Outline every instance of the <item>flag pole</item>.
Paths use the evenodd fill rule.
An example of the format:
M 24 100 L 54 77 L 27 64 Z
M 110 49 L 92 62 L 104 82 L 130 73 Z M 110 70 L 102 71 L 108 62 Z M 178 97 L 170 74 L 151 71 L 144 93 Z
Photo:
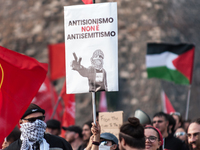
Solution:
M 93 121 L 96 126 L 96 111 L 95 98 L 95 92 L 92 92 L 92 98 L 93 112 Z
M 185 120 L 189 119 L 188 118 L 189 110 L 190 100 L 191 86 L 190 84 L 188 91 L 187 101 L 186 108 Z
M 164 90 L 162 88 L 161 93 L 161 100 L 162 106 L 162 110 L 165 114 L 167 111 L 166 110 L 165 99 L 164 94 Z
M 61 96 L 59 96 L 58 100 L 55 106 L 52 114 L 50 118 L 50 119 L 54 119 L 53 118 L 56 112 L 56 110 L 60 101 L 62 100 Z
M 95 97 L 95 92 L 92 92 L 92 98 L 93 112 L 93 121 L 96 126 L 96 110 Z M 93 3 L 95 3 L 95 0 L 93 0 Z

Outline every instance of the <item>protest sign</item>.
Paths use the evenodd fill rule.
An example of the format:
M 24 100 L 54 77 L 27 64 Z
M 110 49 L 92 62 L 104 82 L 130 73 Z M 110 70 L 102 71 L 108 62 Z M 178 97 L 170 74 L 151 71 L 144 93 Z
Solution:
M 119 135 L 119 131 L 121 130 L 119 130 L 121 126 L 123 123 L 123 111 L 117 111 L 113 112 L 100 112 L 99 115 L 99 123 L 101 127 L 101 133 L 108 132 L 114 134 L 118 139 Z
M 65 40 L 65 47 L 66 69 L 66 80 L 67 94 L 76 93 L 82 93 L 102 91 L 118 91 L 118 41 L 117 18 L 117 5 L 116 1 L 111 3 L 106 3 L 85 5 L 71 6 L 65 6 L 64 9 Z

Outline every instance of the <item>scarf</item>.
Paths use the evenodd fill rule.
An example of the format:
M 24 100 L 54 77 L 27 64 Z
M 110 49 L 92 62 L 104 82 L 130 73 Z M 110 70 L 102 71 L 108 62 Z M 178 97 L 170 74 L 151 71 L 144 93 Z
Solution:
M 47 150 L 49 149 L 49 145 L 43 137 L 44 137 L 44 133 L 46 128 L 46 123 L 44 121 L 40 120 L 36 120 L 35 122 L 31 123 L 29 122 L 21 124 L 21 129 L 20 127 L 21 132 L 21 136 L 20 138 L 22 141 L 21 149 L 19 150 L 33 150 L 32 148 L 32 144 L 38 142 L 40 145 L 40 149 L 43 150 Z M 46 147 L 45 149 L 43 148 Z
M 92 58 L 94 59 L 91 58 L 91 63 L 94 68 L 100 71 L 102 70 L 103 66 L 103 59 L 96 59 Z

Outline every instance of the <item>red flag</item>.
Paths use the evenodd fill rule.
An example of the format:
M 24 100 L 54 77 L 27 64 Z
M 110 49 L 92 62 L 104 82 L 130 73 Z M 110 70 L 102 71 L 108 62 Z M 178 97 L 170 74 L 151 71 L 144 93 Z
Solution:
M 49 45 L 48 47 L 49 49 L 49 55 L 50 71 L 50 78 L 51 80 L 55 80 L 65 76 L 65 43 L 60 43 L 58 44 Z
M 92 4 L 93 2 L 93 0 L 82 0 L 84 4 Z
M 73 94 L 66 94 L 66 81 L 63 86 L 62 90 L 60 94 L 60 98 L 61 96 L 64 101 L 65 105 L 65 107 L 62 121 L 62 126 L 67 127 L 71 125 L 74 125 L 75 123 L 75 95 Z M 62 131 L 61 136 L 64 137 L 64 133 L 66 132 Z
M 46 67 L 41 63 L 40 63 L 35 59 L 18 53 L 0 46 L 0 87 L 1 91 L 0 104 L 0 132 L 1 130 L 0 138 L 0 142 L 12 131 L 28 107 L 34 97 L 37 93 L 40 87 L 46 76 L 47 70 L 47 65 Z
M 45 121 L 50 120 L 48 119 L 52 119 L 51 118 L 53 111 L 55 105 L 58 100 L 58 96 L 54 87 L 51 83 L 48 77 L 46 77 L 45 81 L 44 81 L 39 90 L 37 94 L 31 102 L 36 104 L 45 110 Z M 63 109 L 61 104 L 59 103 L 58 107 L 57 107 L 55 115 L 54 114 L 54 119 L 56 119 L 60 121 L 62 121 L 62 111 Z
M 107 102 L 106 95 L 105 91 L 102 91 L 100 97 L 99 110 L 101 112 L 107 112 Z
M 194 60 L 194 57 L 195 47 L 192 47 L 191 49 L 180 55 L 172 62 L 178 71 L 182 73 L 190 82 L 191 85 L 192 81 L 193 67 Z
M 161 93 L 162 102 L 163 106 L 163 112 L 167 113 L 168 114 L 172 113 L 170 112 L 175 112 L 175 110 L 172 105 L 169 99 L 163 90 Z

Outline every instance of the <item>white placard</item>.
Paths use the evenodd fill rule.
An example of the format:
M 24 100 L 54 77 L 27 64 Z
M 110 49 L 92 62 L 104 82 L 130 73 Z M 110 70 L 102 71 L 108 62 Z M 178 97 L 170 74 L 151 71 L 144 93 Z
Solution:
M 66 90 L 68 94 L 75 93 L 81 93 L 94 92 L 103 90 L 108 91 L 118 91 L 118 39 L 117 16 L 117 2 L 112 2 L 110 3 L 105 3 L 85 5 L 67 6 L 64 7 L 64 16 L 65 38 L 66 72 L 66 82 L 67 90 Z

